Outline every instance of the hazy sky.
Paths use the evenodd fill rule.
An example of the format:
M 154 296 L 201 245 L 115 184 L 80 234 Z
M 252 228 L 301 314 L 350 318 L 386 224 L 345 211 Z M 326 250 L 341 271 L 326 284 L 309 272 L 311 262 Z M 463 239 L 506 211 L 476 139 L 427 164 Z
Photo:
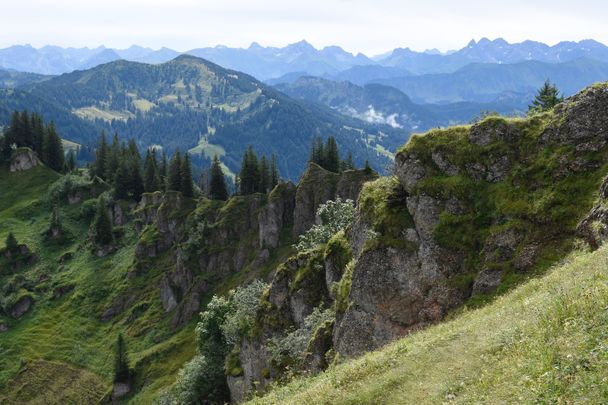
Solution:
M 608 44 L 608 2 L 604 0 L 421 0 L 417 1 L 399 0 L 169 0 L 4 0 L 0 17 L 0 47 L 29 43 L 36 47 L 48 44 L 95 47 L 102 44 L 110 47 L 125 48 L 134 43 L 155 48 L 166 46 L 180 51 L 219 44 L 246 47 L 254 40 L 264 45 L 281 46 L 305 39 L 317 47 L 335 44 L 355 53 L 378 54 L 396 47 L 410 47 L 417 50 L 436 48 L 445 50 L 463 47 L 470 39 L 503 37 L 510 42 L 532 39 L 552 44 L 564 40 L 592 38 Z

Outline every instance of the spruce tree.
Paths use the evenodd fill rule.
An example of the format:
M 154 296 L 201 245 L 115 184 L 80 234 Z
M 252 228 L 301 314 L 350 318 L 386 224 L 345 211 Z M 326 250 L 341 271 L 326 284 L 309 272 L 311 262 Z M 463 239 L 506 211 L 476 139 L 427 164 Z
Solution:
M 102 179 L 107 179 L 106 175 L 107 161 L 109 157 L 108 155 L 109 153 L 108 146 L 105 135 L 105 132 L 102 130 L 100 134 L 99 144 L 96 151 L 96 160 L 94 166 L 94 174 Z
M 365 161 L 364 172 L 367 174 L 371 174 L 373 171 L 370 165 L 368 160 Z
M 325 155 L 323 143 L 319 136 L 314 136 L 312 142 L 311 151 L 309 161 L 317 164 L 324 167 L 324 155 Z
M 185 153 L 184 158 L 182 159 L 180 171 L 181 185 L 180 190 L 185 197 L 194 197 L 194 188 L 192 178 L 192 171 L 190 158 L 188 153 Z
M 113 233 L 113 228 L 111 220 L 108 213 L 107 207 L 102 198 L 99 198 L 96 211 L 95 217 L 93 223 L 93 239 L 95 243 L 102 246 L 111 244 L 114 240 Z
M 138 159 L 135 159 L 127 161 L 127 165 L 129 174 L 129 193 L 131 198 L 138 201 L 145 190 L 144 187 L 144 182 L 141 169 L 141 165 Z
M 216 200 L 225 200 L 228 198 L 228 194 L 227 187 L 223 171 L 222 170 L 219 159 L 215 154 L 211 168 L 210 179 L 210 183 L 209 198 Z
M 116 341 L 115 351 L 114 370 L 114 382 L 121 382 L 125 383 L 129 382 L 131 376 L 129 362 L 126 345 L 123 335 L 120 332 Z
M 351 152 L 349 152 L 346 159 L 342 161 L 341 166 L 341 170 L 344 171 L 348 170 L 352 170 L 356 167 L 354 167 L 353 157 Z
M 241 168 L 239 175 L 240 179 L 240 190 L 241 194 L 246 195 L 260 191 L 260 167 L 256 153 L 252 146 L 249 146 L 243 157 Z
M 529 113 L 546 111 L 552 109 L 556 105 L 560 103 L 564 100 L 563 96 L 560 96 L 560 93 L 556 85 L 552 84 L 549 80 L 546 80 L 542 87 L 538 90 L 537 94 L 529 107 Z
M 42 157 L 43 150 L 44 134 L 44 124 L 41 116 L 36 113 L 32 113 L 31 118 L 31 127 L 33 143 L 33 150 L 37 153 L 39 157 Z
M 181 187 L 181 169 L 182 161 L 180 152 L 176 151 L 173 156 L 169 164 L 167 179 L 167 190 L 180 191 Z
M 159 172 L 160 184 L 162 188 L 165 185 L 167 181 L 168 163 L 166 154 L 163 149 L 159 165 Z
M 153 148 L 152 150 L 148 149 L 145 160 L 144 165 L 144 188 L 146 192 L 154 192 L 160 190 L 160 178 L 158 166 L 156 159 L 155 151 Z
M 327 140 L 324 150 L 323 167 L 328 170 L 332 172 L 338 173 L 340 170 L 340 160 L 338 148 L 336 141 L 334 137 L 330 136 Z
M 114 178 L 119 165 L 120 158 L 122 152 L 120 142 L 118 138 L 118 133 L 115 132 L 111 146 L 108 148 L 108 152 L 106 161 L 104 179 L 109 180 Z
M 129 199 L 131 194 L 131 176 L 130 169 L 126 160 L 121 160 L 116 171 L 113 181 L 114 187 L 114 199 Z
M 259 182 L 258 191 L 262 193 L 267 193 L 270 187 L 271 178 L 270 169 L 266 156 L 265 155 L 260 159 L 259 168 Z
M 43 144 L 43 162 L 50 168 L 58 172 L 62 171 L 64 164 L 64 155 L 62 143 L 56 131 L 54 123 L 52 121 L 46 128 Z
M 19 146 L 25 146 L 34 149 L 34 142 L 32 130 L 30 123 L 30 118 L 26 109 L 20 113 L 19 121 L 20 135 L 21 140 Z
M 277 164 L 276 156 L 273 152 L 271 155 L 271 166 L 270 164 L 271 179 L 270 188 L 273 189 L 278 184 L 280 177 Z
M 19 246 L 19 245 L 13 233 L 9 232 L 5 241 L 6 249 L 6 251 L 12 254 L 16 254 L 18 252 Z

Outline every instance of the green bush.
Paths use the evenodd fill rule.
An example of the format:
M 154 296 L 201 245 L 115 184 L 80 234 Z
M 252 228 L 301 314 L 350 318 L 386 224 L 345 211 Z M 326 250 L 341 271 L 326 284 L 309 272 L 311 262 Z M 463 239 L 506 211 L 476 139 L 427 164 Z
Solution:
M 317 216 L 320 220 L 320 224 L 314 225 L 304 234 L 300 236 L 299 241 L 295 247 L 300 252 L 307 250 L 328 242 L 332 236 L 341 231 L 346 229 L 352 222 L 355 212 L 354 204 L 352 200 L 348 200 L 342 201 L 339 197 L 334 201 L 328 201 L 324 204 L 320 205 L 317 211 Z

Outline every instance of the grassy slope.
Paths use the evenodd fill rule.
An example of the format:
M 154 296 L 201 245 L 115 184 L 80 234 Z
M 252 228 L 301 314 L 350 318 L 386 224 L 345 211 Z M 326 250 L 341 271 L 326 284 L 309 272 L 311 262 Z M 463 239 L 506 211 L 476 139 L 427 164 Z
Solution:
M 541 278 L 531 280 L 479 310 L 463 310 L 451 320 L 411 335 L 380 350 L 340 365 L 315 377 L 298 379 L 262 398 L 252 400 L 252 404 L 338 404 L 479 403 L 606 403 L 608 399 L 608 275 L 608 245 L 593 253 L 575 253 Z
M 137 385 L 146 384 L 135 398 L 130 398 L 133 403 L 150 403 L 159 390 L 172 383 L 180 366 L 194 355 L 194 322 L 176 333 L 172 331 L 161 308 L 157 285 L 164 269 L 160 260 L 158 265 L 139 278 L 128 279 L 126 275 L 133 262 L 133 253 L 137 236 L 132 228 L 127 227 L 118 252 L 105 258 L 94 258 L 84 244 L 88 225 L 79 216 L 80 204 L 62 208 L 62 222 L 73 238 L 63 245 L 48 244 L 42 235 L 49 223 L 50 209 L 43 201 L 48 185 L 59 176 L 42 166 L 23 173 L 10 173 L 0 166 L 0 242 L 4 240 L 9 231 L 13 231 L 20 243 L 26 243 L 39 257 L 37 264 L 19 270 L 17 276 L 0 277 L 0 289 L 11 283 L 24 284 L 36 300 L 33 308 L 18 321 L 0 316 L 0 321 L 9 324 L 9 332 L 0 333 L 0 403 L 18 397 L 22 381 L 26 381 L 29 393 L 42 392 L 49 383 L 37 365 L 41 359 L 61 364 L 70 364 L 69 368 L 57 367 L 53 374 L 67 385 L 55 386 L 59 391 L 73 391 L 74 398 L 78 398 L 79 392 L 86 398 L 87 384 L 77 376 L 95 377 L 105 392 L 110 388 L 113 364 L 113 344 L 119 330 L 125 334 L 131 354 L 131 361 L 138 373 Z M 100 315 L 120 293 L 124 294 L 126 290 L 134 290 L 138 295 L 137 303 L 116 319 L 106 322 L 100 321 Z M 51 299 L 54 287 L 67 284 L 74 285 L 73 291 L 56 300 Z M 57 260 L 66 252 L 73 252 L 74 258 L 61 266 Z M 34 403 L 45 399 L 40 396 L 28 399 Z

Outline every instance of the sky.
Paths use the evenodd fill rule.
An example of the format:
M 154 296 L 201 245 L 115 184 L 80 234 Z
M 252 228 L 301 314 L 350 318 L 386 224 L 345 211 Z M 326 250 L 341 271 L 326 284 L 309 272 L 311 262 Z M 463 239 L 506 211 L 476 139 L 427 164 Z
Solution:
M 595 39 L 608 45 L 608 2 L 604 0 L 462 0 L 458 1 L 436 0 L 214 0 L 4 0 L 0 17 L 0 48 L 18 44 L 30 44 L 36 48 L 46 45 L 126 48 L 135 43 L 156 49 L 164 46 L 180 51 L 220 44 L 233 47 L 248 47 L 253 40 L 265 46 L 282 46 L 304 39 L 318 48 L 336 44 L 353 53 L 362 52 L 371 56 L 399 47 L 409 47 L 415 50 L 436 48 L 443 51 L 462 48 L 472 39 L 501 37 L 512 43 L 530 39 L 552 44 L 565 40 Z

